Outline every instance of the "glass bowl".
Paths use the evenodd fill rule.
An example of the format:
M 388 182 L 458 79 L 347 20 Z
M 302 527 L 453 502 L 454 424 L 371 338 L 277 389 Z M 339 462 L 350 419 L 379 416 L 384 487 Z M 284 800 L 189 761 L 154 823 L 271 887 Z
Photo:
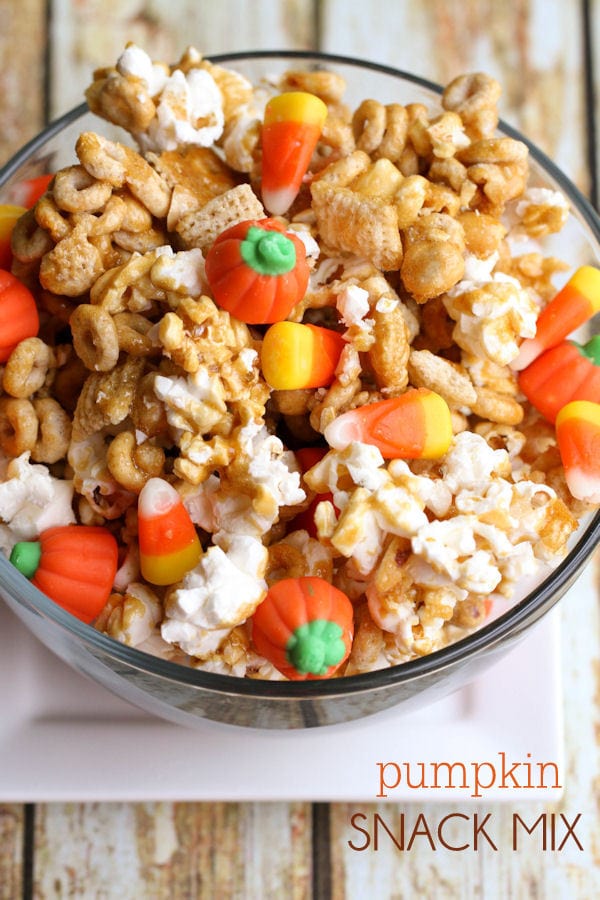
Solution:
M 80 622 L 39 592 L 0 553 L 0 595 L 21 621 L 43 644 L 74 668 L 149 713 L 182 725 L 199 725 L 204 718 L 234 725 L 261 728 L 306 728 L 358 719 L 394 706 L 401 711 L 425 705 L 466 685 L 510 650 L 552 608 L 573 583 L 596 548 L 600 535 L 600 513 L 595 513 L 579 528 L 566 559 L 544 580 L 528 592 L 512 608 L 471 635 L 437 652 L 401 665 L 357 676 L 299 682 L 265 681 L 237 678 L 184 667 L 128 647 Z M 213 56 L 210 60 L 232 67 L 254 82 L 266 75 L 276 75 L 291 67 L 332 69 L 347 79 L 347 101 L 354 106 L 371 96 L 383 102 L 422 102 L 429 106 L 439 100 L 440 88 L 420 78 L 376 63 L 316 53 L 267 51 Z M 74 144 L 81 131 L 94 130 L 124 142 L 125 134 L 90 114 L 84 103 L 50 125 L 10 160 L 0 172 L 0 202 L 17 202 L 20 182 L 75 162 Z M 563 232 L 546 243 L 547 250 L 566 260 L 572 268 L 586 263 L 600 265 L 600 219 L 570 180 L 542 153 L 504 123 L 500 132 L 527 142 L 531 153 L 531 183 L 561 191 L 569 200 L 573 211 Z

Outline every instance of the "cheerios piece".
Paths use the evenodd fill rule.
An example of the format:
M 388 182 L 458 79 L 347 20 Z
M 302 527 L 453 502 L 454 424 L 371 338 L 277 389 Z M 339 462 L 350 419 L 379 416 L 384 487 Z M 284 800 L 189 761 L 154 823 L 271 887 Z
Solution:
M 11 234 L 11 250 L 15 259 L 24 264 L 33 263 L 41 259 L 54 245 L 52 238 L 44 229 L 39 226 L 35 218 L 35 209 L 30 209 L 17 220 Z
M 6 363 L 2 377 L 2 385 L 5 391 L 13 397 L 20 398 L 28 398 L 43 386 L 49 370 L 56 362 L 55 354 L 51 347 L 35 336 L 20 342 L 12 352 Z
M 106 310 L 99 306 L 87 304 L 79 304 L 71 316 L 70 322 L 75 350 L 88 369 L 92 371 L 109 371 L 116 365 L 119 355 L 119 341 L 117 327 L 113 318 Z
M 17 457 L 27 451 L 31 451 L 35 445 L 38 433 L 38 418 L 32 403 L 27 399 L 20 399 L 8 397 L 0 397 L 0 447 L 5 454 L 10 457 Z
M 121 188 L 126 185 L 134 196 L 141 201 L 154 216 L 163 217 L 167 214 L 171 196 L 171 191 L 167 184 L 142 156 L 132 149 L 91 132 L 84 132 L 77 140 L 76 151 L 82 166 L 95 178 L 109 182 L 114 188 Z
M 486 73 L 477 72 L 460 75 L 451 81 L 445 88 L 442 95 L 442 104 L 445 109 L 452 110 L 459 114 L 466 126 L 468 134 L 476 139 L 492 135 L 498 124 L 498 113 L 496 108 L 501 92 L 501 88 L 498 82 Z
M 69 234 L 57 243 L 55 247 L 43 256 L 40 267 L 39 278 L 41 285 L 51 292 L 69 297 L 77 297 L 86 293 L 104 270 L 104 264 L 101 253 L 88 239 L 87 229 L 82 225 L 76 225 Z
M 130 431 L 122 431 L 111 442 L 108 448 L 106 460 L 108 469 L 117 482 L 128 490 L 138 494 L 149 479 L 163 474 L 165 459 L 164 451 L 159 446 L 148 441 L 137 445 L 135 435 Z
M 54 200 L 59 208 L 68 212 L 77 212 L 81 211 L 94 212 L 101 211 L 112 195 L 112 185 L 107 182 L 98 180 L 92 176 L 80 165 L 73 165 L 60 170 L 55 175 L 53 190 Z
M 35 461 L 50 464 L 66 457 L 71 435 L 71 418 L 55 399 L 51 397 L 33 399 L 33 406 L 39 422 L 38 438 L 31 451 L 31 458 Z

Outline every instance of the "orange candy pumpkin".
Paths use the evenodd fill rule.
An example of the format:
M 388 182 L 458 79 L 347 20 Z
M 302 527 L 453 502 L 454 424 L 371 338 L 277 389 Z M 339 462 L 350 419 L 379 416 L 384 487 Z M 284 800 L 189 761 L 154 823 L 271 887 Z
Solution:
M 331 677 L 347 658 L 351 649 L 353 637 L 353 607 L 346 595 L 324 579 L 314 576 L 288 578 L 274 583 L 251 618 L 252 640 L 258 653 L 267 659 L 285 676 L 292 680 L 321 679 Z
M 303 296 L 308 285 L 309 271 L 303 243 L 298 237 L 286 231 L 284 225 L 272 218 L 241 222 L 225 230 L 216 240 L 207 255 L 205 263 L 206 276 L 216 303 L 238 319 L 248 324 L 269 324 L 284 320 Z
M 10 272 L 0 269 L 0 363 L 6 361 L 17 344 L 24 339 L 37 335 L 39 328 L 39 318 L 36 304 L 33 296 L 29 290 L 14 276 Z
M 104 528 L 95 526 L 69 525 L 49 528 L 41 533 L 38 541 L 17 542 L 11 551 L 10 561 L 43 593 L 74 616 L 87 623 L 91 623 L 103 609 L 112 590 L 118 563 L 118 547 L 114 536 Z

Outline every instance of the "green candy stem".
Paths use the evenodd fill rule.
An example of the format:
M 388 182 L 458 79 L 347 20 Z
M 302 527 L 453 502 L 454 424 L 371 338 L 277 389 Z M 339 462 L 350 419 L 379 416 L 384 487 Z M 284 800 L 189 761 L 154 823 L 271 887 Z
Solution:
M 10 555 L 10 562 L 24 575 L 29 579 L 34 576 L 38 568 L 41 557 L 41 544 L 37 541 L 24 541 L 15 543 Z
M 335 622 L 324 619 L 318 619 L 297 627 L 289 639 L 286 646 L 286 655 L 289 662 L 300 674 L 309 674 L 321 676 L 326 674 L 330 667 L 335 665 L 341 661 L 346 650 L 342 637 L 342 628 Z
M 296 249 L 292 240 L 286 237 L 282 232 L 266 230 L 256 226 L 251 226 L 240 246 L 240 252 L 244 262 L 259 274 L 277 276 L 291 271 L 296 266 Z
M 596 365 L 600 365 L 600 334 L 593 336 L 586 344 L 582 345 L 574 341 L 570 342 L 579 350 L 579 352 Z

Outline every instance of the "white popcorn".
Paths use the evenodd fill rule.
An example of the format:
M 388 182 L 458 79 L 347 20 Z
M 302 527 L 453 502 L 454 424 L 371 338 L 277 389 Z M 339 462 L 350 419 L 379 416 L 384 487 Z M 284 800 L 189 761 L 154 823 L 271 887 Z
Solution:
M 495 251 L 487 257 L 481 258 L 471 253 L 465 253 L 464 262 L 464 270 L 462 279 L 448 292 L 450 296 L 455 296 L 494 280 L 492 273 L 499 259 L 499 253 Z
M 143 152 L 173 150 L 190 145 L 209 147 L 222 136 L 224 125 L 223 103 L 221 93 L 213 77 L 207 70 L 193 67 L 186 72 L 176 68 L 170 75 L 166 66 L 155 64 L 141 48 L 133 44 L 126 48 L 117 61 L 116 69 L 123 77 L 131 76 L 141 79 L 156 105 L 156 113 L 146 131 L 134 135 Z M 200 55 L 196 54 L 198 63 L 201 59 Z
M 154 64 L 148 54 L 136 44 L 130 44 L 119 57 L 116 64 L 117 71 L 124 76 L 133 76 L 143 80 L 150 96 L 154 97 L 160 94 L 168 80 L 169 74 L 165 66 L 160 64 Z
M 476 357 L 486 357 L 501 365 L 506 365 L 518 357 L 520 338 L 530 338 L 535 336 L 539 309 L 527 290 L 523 288 L 517 279 L 502 272 L 491 272 L 499 257 L 495 253 L 483 261 L 470 254 L 466 254 L 464 278 L 444 295 L 444 304 L 449 314 L 456 323 L 452 337 L 461 348 Z
M 502 449 L 494 449 L 490 447 L 483 437 L 472 432 L 464 431 L 455 436 L 449 449 L 443 458 L 442 469 L 446 486 L 454 493 L 466 488 L 481 488 L 487 486 L 492 474 L 508 474 L 510 470 L 508 453 Z
M 257 351 L 248 347 L 244 347 L 239 353 L 237 358 L 241 363 L 246 372 L 252 372 L 254 366 L 258 364 L 259 356 Z
M 215 652 L 230 633 L 230 628 L 209 630 L 180 619 L 165 618 L 161 625 L 161 639 L 170 645 L 175 645 L 189 655 L 200 659 L 208 657 Z
M 204 259 L 202 251 L 198 248 L 175 252 L 168 245 L 165 252 L 160 253 L 157 260 L 151 268 L 150 275 L 153 284 L 165 290 L 177 292 L 195 298 L 200 297 L 204 290 Z
M 423 510 L 425 504 L 419 493 L 420 479 L 407 468 L 396 467 L 395 471 L 401 483 L 395 483 L 385 465 L 378 447 L 355 441 L 342 451 L 331 451 L 304 476 L 314 490 L 327 490 L 333 493 L 335 506 L 342 512 L 330 536 L 332 545 L 341 553 L 354 561 L 359 572 L 366 574 L 371 571 L 381 553 L 386 533 L 409 537 L 428 520 Z M 339 490 L 339 482 L 344 483 L 349 476 L 355 486 L 354 490 Z
M 279 437 L 270 434 L 261 422 L 250 422 L 238 431 L 237 438 L 239 449 L 238 462 L 245 461 L 250 479 L 261 488 L 260 509 L 253 504 L 253 497 L 240 491 L 233 492 L 220 484 L 219 476 L 212 475 L 198 487 L 194 494 L 187 497 L 185 502 L 194 522 L 214 534 L 243 534 L 259 537 L 269 531 L 279 515 L 279 507 L 300 504 L 306 497 L 305 491 L 300 487 L 300 473 L 296 469 L 295 454 L 285 450 Z
M 30 453 L 26 452 L 15 458 L 8 464 L 4 481 L 0 483 L 0 521 L 6 524 L 0 526 L 0 548 L 9 555 L 14 544 L 19 541 L 32 540 L 38 537 L 41 531 L 54 526 L 71 524 L 76 522 L 72 507 L 73 485 L 71 481 L 53 478 L 50 474 L 46 466 L 30 463 Z
M 174 71 L 163 89 L 157 109 L 158 126 L 154 132 L 151 125 L 149 131 L 159 149 L 174 149 L 183 145 L 211 146 L 222 134 L 224 122 L 222 99 L 219 89 L 210 73 L 201 69 L 192 69 L 186 75 L 178 69 Z M 181 113 L 183 107 L 184 117 Z
M 306 258 L 317 260 L 320 254 L 320 247 L 318 243 L 313 237 L 308 230 L 292 223 L 289 228 L 287 233 L 292 234 L 300 240 L 304 246 Z
M 396 634 L 404 647 L 411 648 L 413 641 L 413 628 L 419 624 L 419 619 L 414 607 L 412 600 L 405 600 L 398 602 L 384 604 L 382 598 L 371 584 L 366 591 L 368 601 L 369 611 L 374 622 L 385 632 Z
M 214 652 L 232 628 L 246 620 L 254 611 L 266 592 L 264 577 L 268 553 L 260 541 L 248 536 L 229 536 L 225 547 L 214 545 L 208 548 L 195 568 L 184 576 L 183 580 L 169 595 L 166 606 L 166 617 L 161 627 L 161 634 L 164 640 L 178 645 L 193 656 L 205 657 Z
M 335 376 L 342 385 L 349 385 L 356 379 L 360 377 L 362 370 L 361 360 L 359 354 L 356 349 L 352 344 L 348 343 L 343 347 L 337 364 L 335 370 Z
M 352 495 L 352 500 L 343 512 L 331 537 L 331 545 L 344 556 L 353 560 L 359 573 L 366 575 L 372 571 L 382 551 L 385 534 L 379 523 L 378 513 L 369 501 L 369 493 L 362 488 L 358 488 Z
M 515 210 L 519 219 L 523 218 L 530 207 L 534 206 L 557 207 L 563 210 L 569 210 L 569 204 L 565 196 L 560 192 L 547 188 L 531 187 L 526 189 L 516 205 Z
M 483 537 L 497 549 L 500 543 L 507 556 L 510 552 L 511 546 L 504 533 L 492 526 L 483 526 L 475 516 L 457 515 L 448 520 L 430 522 L 419 530 L 418 534 L 412 538 L 412 551 L 427 561 L 436 570 L 448 576 L 449 580 L 465 590 L 485 594 L 491 593 L 498 585 L 502 577 L 490 549 L 478 549 L 476 536 Z
M 336 298 L 336 306 L 343 322 L 347 326 L 356 325 L 361 324 L 363 319 L 367 316 L 370 310 L 369 297 L 368 291 L 358 286 L 351 284 L 344 288 Z
M 277 519 L 279 508 L 283 506 L 291 506 L 301 502 L 307 497 L 300 485 L 300 473 L 289 467 L 296 467 L 295 454 L 285 450 L 281 440 L 275 435 L 270 434 L 261 422 L 250 422 L 239 431 L 238 439 L 242 454 L 246 457 L 248 472 L 253 482 L 262 488 L 261 514 L 254 512 L 254 530 L 258 525 L 259 533 L 265 533 Z M 230 530 L 225 521 L 230 520 L 235 532 L 243 531 L 245 526 L 243 511 L 250 501 L 242 495 L 228 496 L 222 499 L 217 497 L 214 504 L 216 520 L 225 531 Z M 235 517 L 241 512 L 242 516 L 238 525 L 234 524 Z
M 200 367 L 197 372 L 183 377 L 157 375 L 154 380 L 154 391 L 158 398 L 165 403 L 168 423 L 174 428 L 186 431 L 197 431 L 199 424 L 207 432 L 209 427 L 221 418 L 226 411 L 223 385 L 218 375 L 211 374 L 206 367 Z
M 323 577 L 324 572 L 330 573 L 332 566 L 332 554 L 330 548 L 319 541 L 309 536 L 308 532 L 303 530 L 299 530 L 291 532 L 283 539 L 282 543 L 288 544 L 301 552 L 305 563 L 307 575 Z
M 129 584 L 118 609 L 111 614 L 107 631 L 113 637 L 129 646 L 138 647 L 153 635 L 162 617 L 162 606 L 155 594 L 145 584 L 133 582 Z M 117 611 L 119 614 L 117 621 Z

